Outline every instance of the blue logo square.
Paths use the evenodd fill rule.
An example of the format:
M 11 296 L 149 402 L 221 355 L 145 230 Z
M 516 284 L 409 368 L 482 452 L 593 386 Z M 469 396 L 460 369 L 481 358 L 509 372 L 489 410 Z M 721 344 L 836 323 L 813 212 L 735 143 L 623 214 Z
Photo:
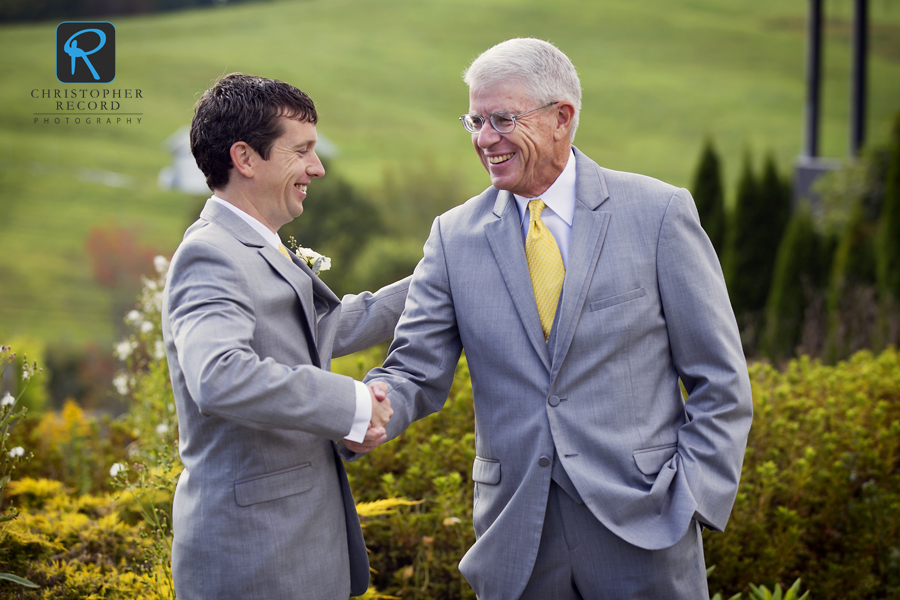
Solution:
M 56 35 L 57 78 L 62 83 L 108 83 L 114 80 L 116 73 L 116 29 L 110 22 L 63 22 L 58 25 Z

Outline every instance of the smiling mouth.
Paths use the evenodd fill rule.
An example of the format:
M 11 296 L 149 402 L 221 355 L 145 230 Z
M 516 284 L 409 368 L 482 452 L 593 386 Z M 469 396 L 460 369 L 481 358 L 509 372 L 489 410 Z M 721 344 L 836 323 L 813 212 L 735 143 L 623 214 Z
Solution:
M 307 185 L 297 184 L 295 184 L 295 188 L 304 193 L 306 193 L 307 189 Z
M 504 155 L 494 156 L 490 156 L 486 157 L 488 162 L 495 165 L 502 163 L 512 158 L 515 153 L 510 153 Z

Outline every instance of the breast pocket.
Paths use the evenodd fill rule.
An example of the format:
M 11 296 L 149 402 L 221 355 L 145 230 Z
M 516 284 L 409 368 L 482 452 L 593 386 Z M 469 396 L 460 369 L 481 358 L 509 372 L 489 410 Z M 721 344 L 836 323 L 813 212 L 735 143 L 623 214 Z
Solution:
M 236 503 L 240 506 L 248 506 L 305 492 L 312 488 L 314 474 L 310 462 L 297 466 L 253 477 L 236 480 L 234 485 Z
M 589 306 L 590 311 L 596 311 L 605 309 L 646 296 L 645 290 L 642 287 L 628 292 L 604 298 L 591 302 Z

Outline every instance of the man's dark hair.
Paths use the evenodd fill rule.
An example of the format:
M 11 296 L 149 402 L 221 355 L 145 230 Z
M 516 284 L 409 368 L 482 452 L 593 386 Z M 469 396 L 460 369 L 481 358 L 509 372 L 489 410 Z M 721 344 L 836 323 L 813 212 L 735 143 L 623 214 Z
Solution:
M 233 166 L 230 155 L 230 146 L 239 141 L 244 141 L 267 161 L 274 140 L 283 133 L 278 117 L 283 117 L 316 124 L 318 118 L 312 99 L 302 91 L 284 82 L 255 76 L 233 73 L 223 77 L 200 97 L 196 105 L 190 133 L 191 151 L 211 190 L 225 186 L 229 179 L 229 171 Z

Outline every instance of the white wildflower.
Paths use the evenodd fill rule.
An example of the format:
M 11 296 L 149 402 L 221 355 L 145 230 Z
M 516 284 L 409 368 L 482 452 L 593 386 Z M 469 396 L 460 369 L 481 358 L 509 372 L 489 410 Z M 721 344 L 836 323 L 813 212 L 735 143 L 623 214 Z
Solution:
M 28 381 L 32 375 L 32 371 L 28 364 L 26 363 L 24 367 L 23 366 L 22 377 L 23 381 Z
M 131 354 L 136 345 L 134 341 L 126 339 L 118 343 L 115 347 L 114 352 L 121 360 L 125 361 Z
M 163 435 L 167 433 L 169 431 L 169 427 L 167 423 L 162 423 L 156 426 L 156 433 L 159 435 Z
M 169 262 L 164 256 L 159 255 L 154 258 L 154 266 L 158 274 L 162 275 L 166 272 L 168 268 Z
M 127 314 L 125 318 L 125 323 L 133 325 L 142 321 L 142 314 L 138 310 L 134 309 Z
M 0 402 L 0 406 L 10 406 L 14 404 L 16 400 L 8 391 Z
M 165 350 L 165 346 L 163 340 L 156 340 L 154 345 L 153 358 L 158 361 L 162 360 L 166 357 Z
M 122 472 L 126 471 L 126 466 L 121 463 L 114 463 L 111 467 L 109 473 L 110 473 L 110 477 L 114 478 L 118 476 Z
M 122 372 L 113 379 L 113 384 L 119 394 L 124 396 L 128 393 L 129 389 L 129 379 L 127 375 Z
M 153 323 L 152 323 L 148 321 L 143 321 L 140 326 L 140 331 L 145 334 L 148 333 L 153 330 Z
M 12 448 L 9 452 L 9 456 L 14 458 L 21 457 L 23 456 L 25 452 L 23 447 L 19 446 Z

